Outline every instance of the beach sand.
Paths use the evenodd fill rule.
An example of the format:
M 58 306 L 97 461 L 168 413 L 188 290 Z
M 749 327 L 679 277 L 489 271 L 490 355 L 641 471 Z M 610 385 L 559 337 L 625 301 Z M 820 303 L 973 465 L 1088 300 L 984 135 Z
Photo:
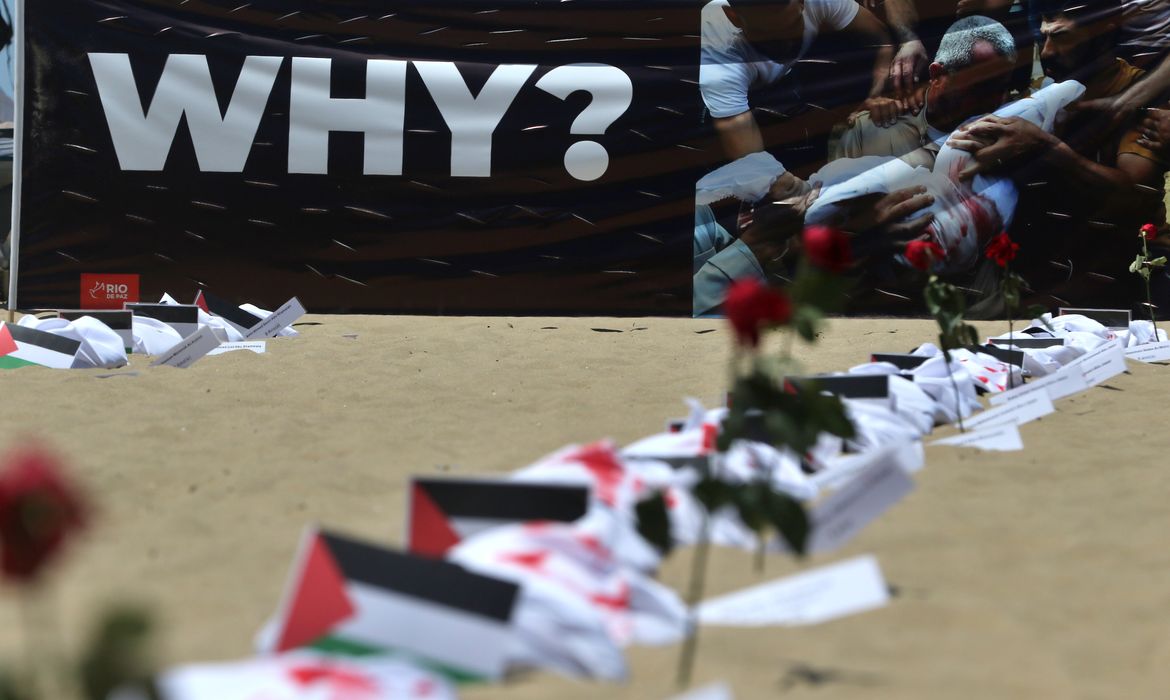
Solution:
M 0 374 L 4 446 L 39 438 L 63 455 L 95 508 L 92 527 L 70 550 L 50 580 L 66 646 L 77 647 L 101 605 L 124 600 L 149 605 L 161 624 L 155 652 L 162 663 L 236 658 L 250 654 L 253 635 L 277 605 L 302 528 L 311 522 L 390 545 L 403 541 L 406 479 L 412 474 L 482 474 L 516 469 L 566 444 L 609 437 L 622 444 L 662 429 L 665 419 L 685 414 L 684 395 L 715 404 L 726 387 L 730 337 L 722 322 L 713 320 L 578 318 L 449 318 L 310 315 L 299 339 L 272 340 L 265 355 L 240 352 L 205 359 L 189 369 L 150 368 L 141 356 L 121 371 L 54 371 L 30 367 Z M 714 595 L 858 554 L 874 553 L 897 594 L 888 607 L 810 628 L 703 629 L 695 683 L 726 680 L 739 698 L 1156 698 L 1170 689 L 1170 561 L 1165 419 L 1158 407 L 1170 388 L 1170 366 L 1129 364 L 1131 372 L 1057 404 L 1058 413 L 1021 428 L 1026 451 L 1002 454 L 931 446 L 914 492 L 835 555 L 797 562 L 776 555 L 760 578 L 747 552 L 716 550 L 711 562 L 708 594 Z M 666 698 L 673 693 L 677 647 L 630 649 L 631 682 L 615 686 L 564 680 L 547 673 L 524 675 L 502 686 L 463 689 L 468 699 Z M 796 348 L 808 371 L 844 370 L 876 351 L 904 352 L 935 337 L 933 322 L 914 320 L 832 320 L 820 344 Z M 21 639 L 16 590 L 0 586 L 0 660 L 19 659 Z M 681 590 L 690 564 L 686 551 L 673 554 L 660 575 Z M 984 323 L 982 332 L 1006 331 L 1004 323 Z

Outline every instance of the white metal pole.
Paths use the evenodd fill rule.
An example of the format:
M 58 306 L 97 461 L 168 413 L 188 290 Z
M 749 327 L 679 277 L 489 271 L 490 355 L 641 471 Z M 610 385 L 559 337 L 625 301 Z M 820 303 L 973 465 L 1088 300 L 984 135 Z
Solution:
M 13 83 L 14 101 L 14 139 L 11 217 L 10 256 L 8 302 L 8 320 L 12 322 L 17 305 L 17 285 L 19 266 L 23 146 L 24 138 L 25 81 L 24 66 L 24 12 L 25 0 L 14 0 L 13 35 L 12 49 L 14 56 Z

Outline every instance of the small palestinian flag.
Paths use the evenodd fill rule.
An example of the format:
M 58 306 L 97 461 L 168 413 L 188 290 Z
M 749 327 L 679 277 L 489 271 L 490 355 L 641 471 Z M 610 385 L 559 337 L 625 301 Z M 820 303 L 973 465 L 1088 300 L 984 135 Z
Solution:
M 440 557 L 465 538 L 487 529 L 507 524 L 534 521 L 574 522 L 585 515 L 589 505 L 589 489 L 582 485 L 533 484 L 506 480 L 447 480 L 416 478 L 411 482 L 407 542 L 408 550 L 417 554 Z
M 32 365 L 61 369 L 71 368 L 80 345 L 79 341 L 26 327 L 7 323 L 0 323 L 0 370 Z
M 361 654 L 392 650 L 404 652 L 457 678 L 500 678 L 504 672 L 512 636 L 511 619 L 519 588 L 514 583 L 469 572 L 456 564 L 402 553 L 310 528 L 304 538 L 276 624 L 274 652 L 307 646 L 330 652 Z
M 246 332 L 254 326 L 264 320 L 244 310 L 224 299 L 209 293 L 201 289 L 197 294 L 194 303 L 207 313 L 222 318 L 242 333 Z

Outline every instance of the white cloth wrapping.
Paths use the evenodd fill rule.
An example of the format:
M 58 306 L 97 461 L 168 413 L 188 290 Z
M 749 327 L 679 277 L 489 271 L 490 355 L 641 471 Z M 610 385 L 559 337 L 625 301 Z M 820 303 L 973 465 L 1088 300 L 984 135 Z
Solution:
M 766 195 L 777 178 L 786 172 L 785 168 L 774 156 L 766 152 L 758 152 L 744 156 L 705 175 L 696 184 L 696 206 L 707 205 L 729 198 L 734 198 L 748 202 L 756 202 Z
M 517 524 L 494 528 L 466 539 L 450 551 L 447 558 L 467 568 L 488 575 L 515 581 L 523 588 L 513 625 L 518 640 L 509 665 L 548 668 L 570 675 L 617 680 L 625 677 L 626 667 L 619 647 L 632 643 L 665 644 L 677 642 L 684 634 L 688 612 L 676 593 L 625 562 L 616 550 L 623 544 L 620 524 L 587 518 L 574 524 L 548 523 Z
M 133 351 L 140 354 L 157 355 L 165 352 L 182 340 L 180 334 L 168 325 L 156 319 L 137 315 L 133 315 L 132 326 L 134 342 Z
M 933 272 L 952 273 L 969 269 L 977 262 L 990 238 L 1010 225 L 1018 199 L 1018 193 L 1010 178 L 977 176 L 969 183 L 958 180 L 958 174 L 971 162 L 971 153 L 942 145 L 933 168 L 913 167 L 895 157 L 877 156 L 839 160 L 828 164 L 810 178 L 810 182 L 822 184 L 823 190 L 806 214 L 807 224 L 839 224 L 848 218 L 848 210 L 842 204 L 859 196 L 887 193 L 907 187 L 923 187 L 935 198 L 930 207 L 910 215 L 914 218 L 930 212 L 935 218 L 926 231 L 946 253 L 946 259 L 936 263 Z M 1060 111 L 1084 92 L 1084 86 L 1074 80 L 1048 86 L 1028 97 L 1005 105 L 994 112 L 995 116 L 1024 118 L 1050 133 Z
M 929 357 L 922 364 L 910 371 L 916 385 L 935 401 L 936 412 L 935 419 L 936 423 L 954 423 L 960 416 L 965 417 L 982 408 L 974 385 L 968 372 L 959 362 L 951 361 L 949 368 L 940 349 L 935 345 L 928 343 L 916 349 L 912 354 Z
M 221 342 L 238 342 L 244 340 L 243 335 L 237 328 L 223 318 L 199 309 L 198 314 L 198 324 L 210 326 L 214 334 Z M 251 304 L 247 303 L 239 305 L 240 309 L 252 314 L 262 320 L 274 313 Z M 291 327 L 284 327 L 278 333 L 278 337 L 295 337 L 300 333 Z M 172 305 L 180 305 L 180 303 L 167 293 L 163 293 L 160 303 Z
M 1025 374 L 1035 377 L 1043 377 L 1055 372 L 1085 352 L 1081 347 L 1070 345 L 1055 345 L 1044 348 L 1018 348 L 1024 355 L 1024 363 L 1023 367 Z M 1040 337 L 1055 337 L 1051 333 L 1035 334 L 1024 333 L 1018 331 L 992 337 L 996 340 L 1028 339 Z
M 451 683 L 439 675 L 414 665 L 402 658 L 372 657 L 357 659 L 330 657 L 304 652 L 257 658 L 237 662 L 183 665 L 162 673 L 157 680 L 163 697 L 167 700 L 256 700 L 260 698 L 277 699 L 382 700 L 456 700 L 457 696 Z M 115 691 L 110 700 L 143 700 L 142 696 L 126 691 Z
M 74 357 L 72 368 L 115 368 L 128 364 L 124 341 L 116 332 L 103 323 L 90 316 L 83 316 L 72 321 L 60 318 L 39 319 L 31 314 L 24 316 L 18 321 L 18 325 L 79 341 L 80 345 Z

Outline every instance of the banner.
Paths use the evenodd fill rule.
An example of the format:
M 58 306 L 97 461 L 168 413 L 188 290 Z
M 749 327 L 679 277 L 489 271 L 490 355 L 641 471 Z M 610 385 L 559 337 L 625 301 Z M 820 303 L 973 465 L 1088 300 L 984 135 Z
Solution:
M 18 301 L 23 308 L 76 305 L 81 274 L 139 274 L 143 299 L 168 291 L 183 298 L 204 285 L 221 296 L 273 306 L 295 294 L 312 310 L 439 313 L 546 313 L 687 314 L 690 310 L 689 252 L 695 178 L 707 165 L 697 81 L 697 8 L 685 2 L 409 2 L 359 1 L 55 0 L 26 6 L 27 95 Z
M 21 308 L 73 306 L 96 277 L 137 275 L 142 300 L 169 292 L 186 301 L 205 288 L 226 299 L 272 307 L 295 295 L 312 311 L 471 314 L 717 315 L 730 282 L 749 276 L 783 287 L 805 258 L 800 233 L 809 224 L 847 230 L 850 255 L 838 261 L 853 281 L 845 314 L 922 315 L 921 275 L 900 252 L 914 238 L 938 245 L 931 271 L 967 290 L 972 316 L 1002 315 L 1001 270 L 985 253 L 1002 230 L 1021 246 L 1012 268 L 1027 280 L 1021 305 L 1134 307 L 1145 291 L 1127 268 L 1138 248 L 1137 228 L 1147 220 L 1164 229 L 1163 190 L 1170 111 L 1150 110 L 1124 120 L 1099 106 L 1136 86 L 1159 53 L 1127 51 L 1106 0 L 1046 5 L 1029 15 L 1024 4 L 983 9 L 919 0 L 860 3 L 850 0 L 606 0 L 409 3 L 366 0 L 55 0 L 26 7 L 18 294 Z M 1074 41 L 1036 52 L 1044 12 L 1087 29 Z M 1170 282 L 1160 270 L 1152 281 L 1154 299 L 1170 295 Z

